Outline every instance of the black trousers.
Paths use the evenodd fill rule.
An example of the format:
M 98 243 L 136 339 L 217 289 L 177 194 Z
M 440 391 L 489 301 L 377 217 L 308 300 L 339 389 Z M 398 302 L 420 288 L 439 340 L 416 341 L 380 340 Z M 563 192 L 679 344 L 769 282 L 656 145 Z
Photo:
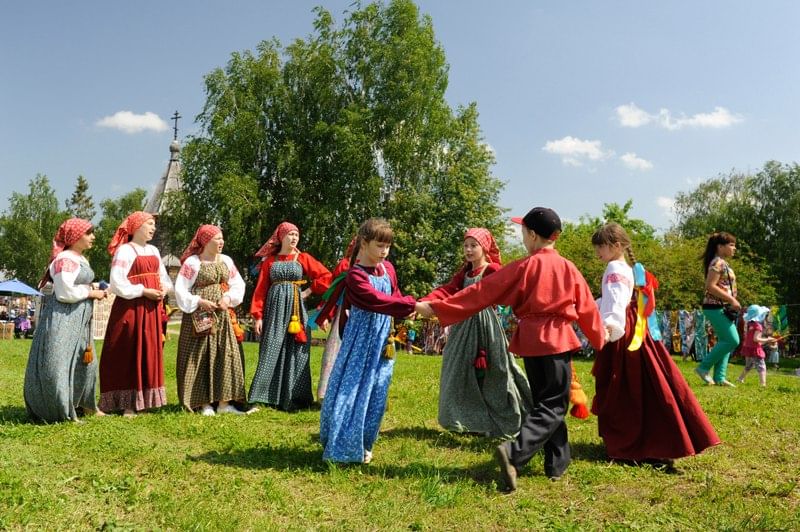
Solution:
M 571 368 L 570 363 L 573 352 L 561 353 L 563 354 L 523 358 L 526 371 L 532 390 L 534 407 L 524 418 L 519 434 L 515 441 L 508 442 L 511 462 L 519 471 L 540 449 L 544 449 L 545 457 L 544 464 L 545 474 L 549 477 L 559 477 L 567 468 L 571 460 L 565 416 L 568 408 L 571 379 Z

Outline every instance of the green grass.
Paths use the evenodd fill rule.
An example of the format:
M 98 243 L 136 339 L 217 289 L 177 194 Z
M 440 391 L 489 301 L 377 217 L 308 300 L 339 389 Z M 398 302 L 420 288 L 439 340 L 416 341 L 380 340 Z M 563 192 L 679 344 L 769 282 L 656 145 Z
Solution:
M 87 419 L 81 424 L 34 425 L 27 420 L 22 397 L 22 383 L 30 340 L 0 340 L 0 528 L 253 530 L 258 529 L 501 529 L 800 530 L 800 378 L 770 370 L 767 389 L 760 389 L 753 373 L 746 384 L 733 389 L 700 386 L 691 362 L 678 362 L 725 444 L 678 463 L 681 475 L 668 475 L 647 467 L 623 466 L 607 462 L 594 419 L 569 421 L 574 460 L 563 480 L 551 483 L 543 476 L 541 455 L 535 457 L 520 479 L 518 492 L 508 495 L 497 493 L 497 470 L 490 453 L 495 441 L 443 432 L 436 422 L 440 357 L 399 355 L 388 406 L 372 465 L 339 466 L 323 463 L 318 438 L 318 411 L 306 411 L 290 414 L 264 408 L 252 415 L 204 417 L 183 412 L 177 405 L 174 371 L 176 338 L 167 342 L 166 361 L 170 407 L 131 419 L 114 416 Z M 587 390 L 592 392 L 591 361 L 577 360 L 574 364 Z M 257 344 L 246 344 L 248 384 L 255 367 Z M 315 383 L 321 351 L 315 347 L 312 358 Z M 730 370 L 734 379 L 742 368 L 733 365 Z

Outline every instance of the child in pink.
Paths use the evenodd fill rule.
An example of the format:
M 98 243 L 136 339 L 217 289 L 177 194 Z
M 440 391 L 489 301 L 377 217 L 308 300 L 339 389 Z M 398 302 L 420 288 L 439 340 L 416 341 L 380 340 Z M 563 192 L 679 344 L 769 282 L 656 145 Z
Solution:
M 750 305 L 747 310 L 744 318 L 746 325 L 746 330 L 745 339 L 741 349 L 741 353 L 745 358 L 746 363 L 743 371 L 738 379 L 738 383 L 743 383 L 746 376 L 750 370 L 755 368 L 759 376 L 759 382 L 762 387 L 766 387 L 766 373 L 765 352 L 763 348 L 764 343 L 774 345 L 778 340 L 769 337 L 764 334 L 764 320 L 769 312 L 769 308 L 756 305 Z

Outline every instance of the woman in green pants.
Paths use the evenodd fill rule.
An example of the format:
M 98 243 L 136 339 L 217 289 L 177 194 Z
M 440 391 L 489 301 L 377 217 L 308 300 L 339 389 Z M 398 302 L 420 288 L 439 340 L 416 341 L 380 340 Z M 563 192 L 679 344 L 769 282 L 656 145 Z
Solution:
M 736 279 L 733 271 L 727 262 L 736 252 L 736 239 L 732 234 L 725 232 L 715 232 L 709 238 L 703 258 L 706 276 L 705 293 L 702 306 L 705 317 L 711 324 L 718 341 L 713 348 L 704 358 L 695 370 L 697 374 L 705 383 L 723 386 L 734 387 L 732 383 L 726 379 L 728 361 L 732 352 L 739 344 L 739 337 L 735 324 L 735 316 L 742 307 L 737 299 Z M 710 373 L 713 367 L 713 378 Z

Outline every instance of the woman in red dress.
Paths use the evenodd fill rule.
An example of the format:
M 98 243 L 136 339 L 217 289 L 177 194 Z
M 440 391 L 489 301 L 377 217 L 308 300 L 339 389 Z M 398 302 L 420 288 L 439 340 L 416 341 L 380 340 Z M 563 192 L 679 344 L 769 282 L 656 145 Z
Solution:
M 100 362 L 100 409 L 107 412 L 122 411 L 125 416 L 134 416 L 135 412 L 163 406 L 167 402 L 164 381 L 162 328 L 162 299 L 172 288 L 172 283 L 161 260 L 159 250 L 146 242 L 152 240 L 155 230 L 155 220 L 151 214 L 137 210 L 122 222 L 108 246 L 108 251 L 113 257 L 110 276 L 110 289 L 116 295 L 108 321 Z

